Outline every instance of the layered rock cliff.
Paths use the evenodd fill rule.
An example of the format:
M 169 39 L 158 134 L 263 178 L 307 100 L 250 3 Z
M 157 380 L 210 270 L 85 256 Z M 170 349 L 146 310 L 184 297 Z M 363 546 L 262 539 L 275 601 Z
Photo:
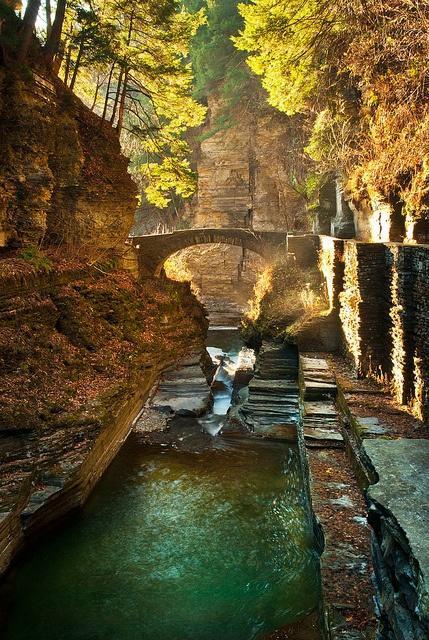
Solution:
M 291 119 L 270 108 L 262 95 L 255 94 L 253 107 L 238 107 L 231 115 L 231 124 L 216 131 L 224 106 L 217 95 L 213 94 L 209 99 L 209 110 L 206 124 L 203 128 L 197 162 L 198 190 L 194 206 L 195 214 L 195 226 L 204 227 L 214 226 L 231 227 L 253 226 L 256 230 L 288 230 L 305 229 L 308 222 L 305 214 L 306 202 L 294 185 L 294 162 L 302 145 L 297 135 L 297 129 Z
M 127 171 L 128 160 L 121 154 L 118 136 L 112 128 L 89 110 L 56 78 L 36 69 L 23 75 L 0 69 L 0 136 L 2 152 L 0 159 L 0 247 L 16 241 L 33 244 L 46 243 L 68 248 L 75 254 L 102 253 L 122 246 L 132 224 L 136 203 L 136 188 Z
M 122 155 L 117 134 L 46 71 L 28 69 L 25 76 L 0 68 L 0 134 L 2 153 L 0 159 L 0 571 L 4 571 L 26 540 L 81 505 L 120 447 L 160 373 L 188 353 L 203 353 L 207 323 L 203 307 L 191 293 L 188 285 L 152 279 L 138 285 L 129 272 L 117 270 L 136 207 L 136 188 L 127 171 L 128 160 Z
M 305 230 L 309 228 L 309 220 L 306 211 L 306 200 L 295 184 L 300 170 L 297 165 L 302 155 L 301 131 L 296 122 L 269 107 L 261 91 L 256 91 L 250 106 L 247 101 L 230 112 L 216 93 L 210 95 L 208 101 L 209 109 L 206 123 L 194 140 L 195 166 L 198 177 L 198 189 L 191 205 L 190 225 L 197 227 L 245 227 L 257 230 Z M 185 268 L 212 314 L 219 317 L 214 299 L 233 302 L 237 318 L 250 297 L 258 275 L 264 267 L 264 261 L 254 254 L 224 245 L 216 247 L 196 247 L 181 253 Z M 219 125 L 226 112 L 230 118 L 228 124 Z
M 188 353 L 203 353 L 207 325 L 203 308 L 191 294 L 188 285 L 153 279 L 139 286 L 127 272 L 115 271 L 105 274 L 79 264 L 59 263 L 49 272 L 37 270 L 23 260 L 10 259 L 0 262 L 1 291 L 0 304 L 0 514 L 0 572 L 5 569 L 27 537 L 55 521 L 82 503 L 121 445 L 160 372 Z

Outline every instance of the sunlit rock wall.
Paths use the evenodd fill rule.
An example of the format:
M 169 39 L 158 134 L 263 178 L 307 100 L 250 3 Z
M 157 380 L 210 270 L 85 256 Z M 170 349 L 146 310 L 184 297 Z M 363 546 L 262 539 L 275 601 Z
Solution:
M 386 242 L 429 243 L 429 217 L 427 212 L 419 215 L 414 211 L 408 210 L 397 193 L 391 194 L 390 199 L 387 199 L 378 193 L 374 192 L 357 200 L 349 199 L 348 204 L 353 214 L 356 236 L 358 240 L 370 242 Z
M 256 230 L 279 230 L 306 229 L 308 224 L 305 208 L 305 199 L 294 189 L 290 163 L 293 151 L 300 143 L 291 120 L 268 107 L 262 96 L 255 94 L 250 104 L 246 98 L 231 116 L 230 125 L 218 127 L 225 109 L 217 95 L 210 95 L 208 120 L 200 133 L 195 154 L 198 179 L 198 190 L 192 204 L 193 218 L 192 224 L 197 227 L 252 227 Z M 251 253 L 243 254 L 242 250 L 224 246 L 211 247 L 209 251 L 200 246 L 186 252 L 185 260 L 195 282 L 199 287 L 206 302 L 215 298 L 232 301 L 242 309 L 246 300 L 250 296 L 258 274 L 263 268 L 263 261 Z
M 71 248 L 74 254 L 102 251 L 122 246 L 132 224 L 136 202 L 136 189 L 127 171 L 128 160 L 121 155 L 118 135 L 105 123 L 102 128 L 101 120 L 86 107 L 55 78 L 47 78 L 36 72 L 23 78 L 0 70 L 0 136 L 2 152 L 0 158 L 0 246 L 16 241 L 34 244 L 46 241 Z
M 398 402 L 407 406 L 420 418 L 429 421 L 429 247 L 421 245 L 377 244 L 331 239 L 327 242 L 322 240 L 322 252 L 328 254 L 322 262 L 331 266 L 331 274 L 325 273 L 326 284 L 333 290 L 332 301 L 334 309 L 338 309 L 342 328 L 344 346 L 360 375 L 371 375 L 383 381 L 390 386 Z M 335 287 L 331 284 L 335 274 Z M 344 272 L 342 283 L 339 278 Z
M 232 116 L 231 124 L 217 131 L 217 124 L 222 112 L 223 106 L 216 94 L 209 98 L 209 114 L 207 122 L 202 131 L 197 163 L 198 179 L 198 191 L 195 206 L 195 226 L 234 226 L 239 227 L 252 225 L 256 230 L 291 230 L 295 228 L 306 229 L 305 200 L 294 188 L 290 167 L 289 156 L 297 144 L 296 136 L 290 119 L 263 104 L 257 104 L 258 95 L 253 106 L 240 108 Z

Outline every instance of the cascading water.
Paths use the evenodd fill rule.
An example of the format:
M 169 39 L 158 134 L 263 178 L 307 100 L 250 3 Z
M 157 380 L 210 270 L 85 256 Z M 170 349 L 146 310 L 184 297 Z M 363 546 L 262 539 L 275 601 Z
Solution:
M 41 544 L 18 565 L 0 596 L 5 620 L 3 636 L 4 640 L 262 640 L 277 628 L 288 628 L 286 638 L 317 638 L 310 629 L 302 635 L 307 615 L 319 605 L 318 559 L 313 547 L 312 527 L 308 511 L 299 453 L 296 445 L 229 435 L 212 437 L 222 427 L 232 394 L 238 390 L 232 376 L 252 354 L 242 350 L 237 331 L 209 332 L 208 348 L 219 363 L 214 389 L 214 412 L 199 420 L 188 416 L 175 418 L 166 433 L 132 434 L 78 518 Z M 299 635 L 293 635 L 294 623 L 299 622 Z
M 225 424 L 226 416 L 230 407 L 235 383 L 237 383 L 237 372 L 248 375 L 252 372 L 255 361 L 255 355 L 254 350 L 244 346 L 238 341 L 232 347 L 230 341 L 224 348 L 217 346 L 212 346 L 211 343 L 221 344 L 226 335 L 230 339 L 231 335 L 238 334 L 237 330 L 233 328 L 214 328 L 209 331 L 207 349 L 214 363 L 217 367 L 212 384 L 213 404 L 212 411 L 199 420 L 202 429 L 211 435 L 216 436 Z

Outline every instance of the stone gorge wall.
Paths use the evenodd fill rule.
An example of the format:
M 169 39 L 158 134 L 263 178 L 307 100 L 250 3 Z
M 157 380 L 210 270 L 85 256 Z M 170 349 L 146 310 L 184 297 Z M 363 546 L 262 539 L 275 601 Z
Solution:
M 321 245 L 325 263 L 331 266 L 324 276 L 332 292 L 333 313 L 339 314 L 345 347 L 360 375 L 371 375 L 390 384 L 399 403 L 408 405 L 418 417 L 427 421 L 429 417 L 429 247 L 425 245 L 375 244 L 321 237 Z
M 122 252 L 134 217 L 136 188 L 127 172 L 128 160 L 121 155 L 118 135 L 57 81 L 35 70 L 23 77 L 0 69 L 0 245 L 0 342 L 0 575 L 29 538 L 81 505 L 118 450 L 160 372 L 188 354 L 203 353 L 207 322 L 204 309 L 190 291 L 189 285 L 148 278 L 139 285 L 129 272 L 112 269 L 112 259 L 106 260 L 102 270 L 92 263 Z M 37 251 L 14 251 L 19 244 L 48 246 L 49 257 Z
M 128 160 L 121 154 L 118 136 L 110 126 L 105 124 L 62 85 L 58 79 L 49 77 L 36 70 L 24 77 L 0 69 L 0 137 L 2 153 L 0 159 L 0 246 L 17 240 L 36 245 L 43 240 L 84 253 L 121 247 L 130 230 L 136 205 L 136 188 L 127 171 Z
M 293 188 L 289 163 L 295 148 L 300 143 L 290 119 L 267 106 L 265 98 L 256 92 L 251 105 L 244 99 L 231 116 L 231 123 L 218 130 L 218 122 L 223 112 L 223 106 L 218 96 L 214 94 L 210 95 L 208 119 L 200 134 L 199 142 L 194 142 L 196 168 L 198 175 L 198 192 L 192 203 L 192 225 L 196 227 L 252 227 L 256 230 L 288 230 L 300 225 L 304 230 L 307 223 L 304 198 Z M 254 254 L 223 245 L 216 248 L 196 247 L 185 252 L 184 261 L 205 302 L 211 309 L 214 297 L 232 301 L 237 307 L 236 316 L 240 315 L 246 300 L 250 298 L 257 276 L 264 267 L 263 261 Z
M 260 97 L 256 96 L 253 108 L 239 107 L 231 117 L 231 125 L 216 132 L 217 125 L 223 106 L 216 94 L 209 97 L 209 114 L 207 122 L 202 131 L 202 139 L 197 157 L 198 191 L 194 206 L 196 227 L 236 227 L 249 226 L 248 209 L 252 210 L 252 225 L 257 230 L 291 230 L 298 224 L 305 230 L 305 201 L 293 188 L 288 161 L 297 143 L 291 120 L 268 107 Z
M 426 640 L 429 636 L 429 609 L 428 584 L 429 568 L 427 542 L 428 520 L 427 497 L 429 489 L 428 475 L 429 443 L 427 439 L 427 427 L 411 418 L 409 432 L 404 430 L 405 414 L 393 408 L 389 401 L 389 411 L 378 413 L 381 403 L 365 393 L 370 390 L 362 382 L 350 383 L 341 390 L 340 405 L 345 414 L 343 433 L 348 444 L 347 448 L 364 485 L 372 542 L 376 612 L 379 623 L 377 633 L 377 640 Z M 343 343 L 360 376 L 374 376 L 390 386 L 399 404 L 408 405 L 416 417 L 429 424 L 429 246 L 386 243 L 367 243 L 321 236 L 321 263 L 330 297 L 333 317 L 342 333 Z
M 207 323 L 203 308 L 191 294 L 188 285 L 148 278 L 139 286 L 127 272 L 115 271 L 104 275 L 81 264 L 58 263 L 49 273 L 38 271 L 23 260 L 9 258 L 0 263 L 0 575 L 27 539 L 81 505 L 120 447 L 160 372 L 187 354 L 203 353 Z

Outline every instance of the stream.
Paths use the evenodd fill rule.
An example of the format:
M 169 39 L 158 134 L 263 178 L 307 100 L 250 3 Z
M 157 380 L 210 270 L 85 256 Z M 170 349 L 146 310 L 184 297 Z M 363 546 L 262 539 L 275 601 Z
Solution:
M 8 578 L 0 596 L 5 616 L 2 638 L 12 640 L 246 640 L 264 638 L 274 631 L 303 619 L 318 606 L 320 598 L 318 559 L 315 553 L 298 448 L 295 444 L 219 434 L 232 398 L 234 372 L 238 362 L 251 358 L 249 351 L 243 350 L 236 330 L 210 330 L 207 343 L 211 357 L 221 364 L 214 387 L 214 407 L 204 418 L 176 417 L 167 433 L 132 434 L 78 516 L 34 547 L 18 564 Z

